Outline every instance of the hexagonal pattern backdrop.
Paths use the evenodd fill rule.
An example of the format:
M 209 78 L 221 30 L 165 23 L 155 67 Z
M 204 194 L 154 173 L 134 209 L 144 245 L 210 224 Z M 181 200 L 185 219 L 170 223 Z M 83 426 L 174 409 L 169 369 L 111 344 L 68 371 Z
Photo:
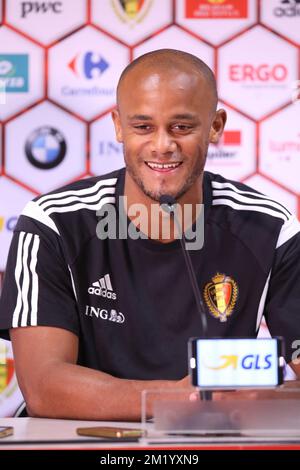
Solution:
M 300 79 L 299 75 L 300 39 L 300 3 L 293 0 L 63 0 L 36 1 L 0 0 L 0 289 L 12 232 L 19 214 L 26 202 L 35 196 L 76 179 L 96 174 L 103 174 L 123 165 L 122 148 L 115 140 L 110 113 L 114 106 L 117 80 L 123 68 L 134 58 L 150 50 L 167 47 L 189 51 L 206 61 L 216 74 L 221 105 L 228 113 L 227 127 L 220 143 L 209 148 L 206 169 L 246 183 L 279 200 L 300 216 Z M 6 407 L 0 402 L 0 413 L 12 413 L 8 399 L 15 385 L 9 345 L 0 343 L 0 368 L 2 356 L 7 358 L 7 375 L 0 374 L 0 398 L 7 394 Z M 16 402 L 21 398 L 16 392 Z

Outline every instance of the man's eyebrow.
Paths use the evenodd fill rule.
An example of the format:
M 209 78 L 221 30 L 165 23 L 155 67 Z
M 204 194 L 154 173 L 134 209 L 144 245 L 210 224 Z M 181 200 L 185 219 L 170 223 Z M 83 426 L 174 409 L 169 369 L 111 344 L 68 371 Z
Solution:
M 177 114 L 173 116 L 172 115 L 172 119 L 187 120 L 194 120 L 198 118 L 197 114 L 187 113 L 180 113 L 182 114 Z
M 128 116 L 128 118 L 130 121 L 137 120 L 147 121 L 152 120 L 152 117 L 148 115 L 139 114 L 135 114 L 135 115 Z
M 179 113 L 181 114 L 176 114 L 171 117 L 171 119 L 188 120 L 194 120 L 198 119 L 198 118 L 197 114 L 187 113 Z M 138 120 L 147 121 L 152 120 L 152 117 L 148 115 L 139 114 L 135 114 L 135 115 L 128 116 L 128 120 L 132 121 L 134 120 Z

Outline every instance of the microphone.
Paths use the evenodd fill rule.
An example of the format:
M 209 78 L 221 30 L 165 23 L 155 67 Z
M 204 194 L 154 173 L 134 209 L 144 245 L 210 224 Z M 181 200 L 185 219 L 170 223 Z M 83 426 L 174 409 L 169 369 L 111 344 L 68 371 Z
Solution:
M 207 336 L 207 320 L 204 307 L 199 288 L 197 282 L 195 273 L 190 256 L 189 252 L 186 248 L 185 243 L 185 237 L 184 232 L 181 227 L 180 223 L 176 214 L 176 207 L 177 203 L 174 197 L 167 195 L 162 195 L 159 201 L 160 205 L 164 211 L 172 215 L 179 231 L 182 236 L 179 237 L 182 251 L 188 272 L 189 278 L 192 288 L 195 299 L 198 312 L 200 316 L 202 327 L 202 333 L 204 338 L 208 337 Z
M 189 252 L 186 248 L 185 243 L 185 237 L 184 230 L 182 230 L 180 223 L 176 214 L 176 207 L 177 203 L 174 197 L 170 195 L 165 194 L 160 197 L 159 202 L 162 209 L 166 212 L 173 216 L 176 225 L 181 236 L 179 236 L 180 240 L 181 247 L 188 273 L 189 278 L 192 288 L 198 312 L 201 320 L 203 338 L 207 338 L 207 320 L 203 303 L 201 295 L 196 278 L 195 272 L 194 270 Z M 208 390 L 200 390 L 200 398 L 205 401 L 210 401 L 212 397 L 212 392 Z

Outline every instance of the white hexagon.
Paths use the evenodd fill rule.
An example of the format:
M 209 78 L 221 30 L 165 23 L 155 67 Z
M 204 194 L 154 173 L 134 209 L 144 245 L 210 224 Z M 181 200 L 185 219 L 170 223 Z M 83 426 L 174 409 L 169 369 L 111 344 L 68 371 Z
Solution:
M 60 103 L 68 109 L 90 120 L 111 107 L 115 104 L 115 95 L 118 78 L 122 71 L 128 63 L 129 53 L 128 49 L 92 27 L 88 26 L 51 48 L 49 52 L 49 97 Z
M 172 22 L 172 0 L 145 0 L 138 2 L 122 2 L 118 0 L 92 0 L 92 19 L 93 23 L 108 31 L 110 33 L 119 38 L 129 45 L 134 44 Z
M 43 49 L 4 26 L 0 28 L 0 80 L 5 86 L 5 104 L 0 104 L 0 120 L 6 119 L 32 103 L 43 97 L 44 89 L 44 53 Z
M 153 50 L 167 48 L 181 50 L 193 54 L 201 59 L 213 70 L 214 62 L 213 49 L 209 46 L 193 37 L 176 26 L 171 26 L 161 33 L 144 42 L 139 46 L 134 49 L 134 58 Z
M 91 151 L 90 158 L 91 172 L 97 175 L 104 174 L 124 166 L 123 150 L 123 146 L 116 141 L 114 127 L 110 114 L 98 120 L 91 125 L 90 138 L 90 145 Z
M 35 195 L 31 192 L 25 189 L 19 185 L 10 181 L 10 180 L 3 176 L 0 176 L 0 201 L 2 201 L 0 209 L 0 244 L 1 248 L 0 253 L 0 271 L 4 271 L 7 259 L 8 252 L 14 229 L 19 215 L 28 201 L 32 199 Z
M 215 2 L 207 0 L 177 0 L 176 7 L 176 22 L 208 41 L 213 45 L 217 45 L 250 26 L 256 22 L 256 1 L 252 0 L 242 0 L 226 2 Z
M 85 172 L 86 132 L 86 125 L 77 119 L 50 103 L 44 102 L 31 110 L 15 119 L 6 126 L 6 140 L 5 144 L 6 160 L 5 170 L 7 174 L 13 176 L 39 192 L 46 192 L 60 186 L 81 175 Z
M 17 28 L 43 44 L 47 45 L 75 29 L 85 23 L 87 16 L 87 6 L 85 0 L 77 0 L 74 5 L 74 1 L 66 0 L 42 2 L 38 2 L 17 0 L 9 0 L 6 4 L 6 16 L 7 22 L 11 24 Z
M 279 202 L 293 213 L 297 215 L 297 197 L 290 192 L 275 184 L 269 180 L 258 174 L 255 174 L 242 182 L 247 185 L 266 195 L 275 200 Z
M 298 68 L 297 48 L 288 43 L 260 26 L 257 26 L 226 45 L 220 48 L 218 65 L 219 77 L 219 90 L 220 98 L 228 102 L 252 117 L 258 119 L 282 105 L 291 101 L 292 97 L 292 85 L 296 80 L 298 75 L 297 66 Z
M 288 38 L 298 43 L 300 42 L 300 29 L 299 25 L 300 9 L 300 5 L 296 1 L 268 0 L 267 2 L 265 1 L 261 2 L 261 21 L 265 24 L 270 27 L 274 30 L 284 35 Z
M 268 119 L 261 123 L 260 128 L 260 162 L 259 167 L 261 172 L 284 185 L 289 189 L 300 194 L 300 132 L 299 123 L 300 103 L 296 102 Z
M 214 173 L 219 173 L 230 179 L 239 180 L 253 173 L 256 169 L 255 136 L 255 124 L 251 121 L 232 109 L 227 107 L 220 103 L 218 107 L 226 110 L 227 114 L 227 123 L 222 138 L 218 145 L 210 145 L 208 151 L 206 165 L 205 169 Z

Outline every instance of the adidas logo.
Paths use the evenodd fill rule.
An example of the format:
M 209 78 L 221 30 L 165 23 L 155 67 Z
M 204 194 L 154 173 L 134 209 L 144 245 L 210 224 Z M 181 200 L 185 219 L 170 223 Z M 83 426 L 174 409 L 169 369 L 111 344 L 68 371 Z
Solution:
M 88 292 L 89 294 L 96 295 L 109 299 L 116 300 L 117 296 L 113 291 L 109 273 L 104 276 L 97 281 L 93 283 L 91 287 L 89 287 Z

